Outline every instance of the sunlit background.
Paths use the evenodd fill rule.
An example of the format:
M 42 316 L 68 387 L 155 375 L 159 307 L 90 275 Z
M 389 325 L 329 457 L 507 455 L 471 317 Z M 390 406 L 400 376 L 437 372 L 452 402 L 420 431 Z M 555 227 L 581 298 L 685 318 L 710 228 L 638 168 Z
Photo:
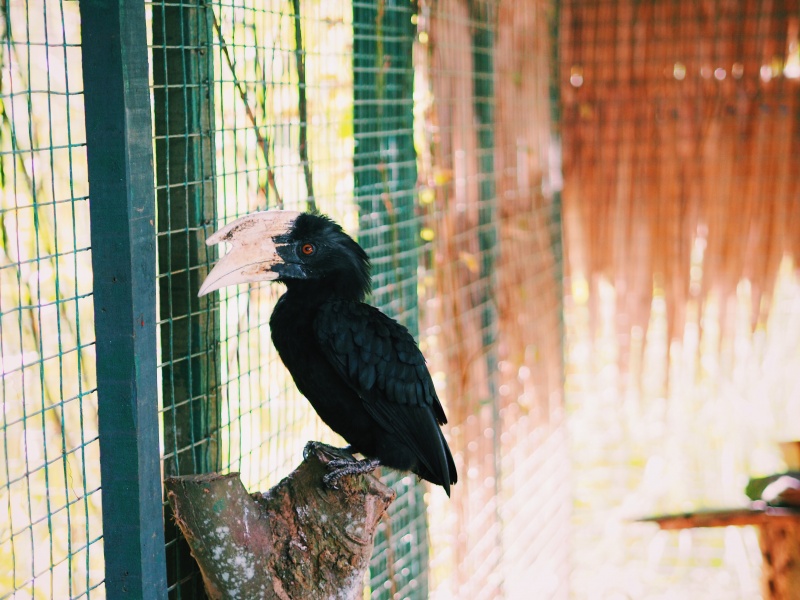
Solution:
M 446 430 L 460 473 L 451 499 L 405 475 L 381 474 L 400 494 L 379 534 L 365 598 L 431 598 L 761 599 L 762 556 L 753 526 L 663 531 L 640 517 L 748 505 L 747 480 L 785 470 L 778 442 L 800 438 L 800 129 L 800 14 L 795 3 L 580 2 L 463 0 L 411 1 L 212 2 L 200 29 L 211 52 L 192 57 L 214 104 L 204 117 L 205 153 L 185 171 L 163 161 L 180 141 L 164 105 L 188 100 L 193 88 L 165 84 L 170 47 L 160 1 L 146 4 L 154 117 L 155 187 L 159 210 L 159 366 L 161 375 L 162 469 L 168 474 L 210 469 L 240 471 L 247 489 L 267 489 L 296 466 L 308 438 L 337 442 L 299 396 L 271 346 L 267 319 L 281 290 L 264 286 L 226 290 L 200 309 L 176 283 L 186 272 L 195 278 L 215 256 L 203 254 L 188 266 L 174 263 L 173 249 L 246 212 L 279 206 L 301 210 L 312 202 L 355 234 L 374 259 L 374 302 L 417 334 L 450 420 Z M 0 5 L 0 544 L 0 598 L 105 598 L 87 169 L 78 2 L 33 0 Z M 193 597 L 201 583 L 186 550 L 167 532 L 170 598 Z M 173 210 L 196 185 L 206 221 Z M 185 322 L 203 332 L 201 347 L 183 346 L 178 333 Z M 203 416 L 188 434 L 176 424 L 186 409 Z M 198 370 L 187 389 L 177 382 L 185 365 Z
M 568 270 L 565 286 L 566 395 L 573 475 L 572 593 L 579 598 L 761 598 L 761 556 L 754 527 L 733 527 L 660 531 L 655 525 L 632 522 L 639 517 L 749 505 L 744 491 L 749 479 L 786 470 L 778 443 L 800 437 L 800 388 L 797 377 L 800 355 L 800 299 L 797 274 L 800 224 L 800 133 L 798 129 L 798 16 L 796 4 L 622 2 L 595 5 L 568 1 L 562 8 L 559 40 L 564 179 L 564 224 Z

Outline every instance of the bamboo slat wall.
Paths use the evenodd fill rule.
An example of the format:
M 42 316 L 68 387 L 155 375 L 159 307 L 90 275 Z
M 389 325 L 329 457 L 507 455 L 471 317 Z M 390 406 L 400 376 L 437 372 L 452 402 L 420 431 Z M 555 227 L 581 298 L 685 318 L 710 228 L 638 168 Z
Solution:
M 647 332 L 654 287 L 663 291 L 667 304 L 669 339 L 682 337 L 688 300 L 702 306 L 712 295 L 721 300 L 723 337 L 733 324 L 725 308 L 743 278 L 751 282 L 753 327 L 765 319 L 779 264 L 786 253 L 800 260 L 800 96 L 799 9 L 796 0 L 684 2 L 622 0 L 613 2 L 565 2 L 562 9 L 560 45 L 561 89 L 563 102 L 564 208 L 567 253 L 572 274 L 588 278 L 590 303 L 596 315 L 598 276 L 606 276 L 616 288 L 620 361 L 625 369 L 632 329 Z

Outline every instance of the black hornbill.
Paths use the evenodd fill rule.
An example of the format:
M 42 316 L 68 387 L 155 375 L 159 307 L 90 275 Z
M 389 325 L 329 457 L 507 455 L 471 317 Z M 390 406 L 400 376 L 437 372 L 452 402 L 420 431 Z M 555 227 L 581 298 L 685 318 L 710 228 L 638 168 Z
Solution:
M 350 443 L 350 450 L 366 457 L 363 461 L 333 461 L 325 482 L 330 485 L 343 475 L 371 471 L 379 465 L 413 473 L 444 488 L 448 495 L 457 478 L 453 457 L 439 426 L 447 421 L 423 356 L 407 329 L 374 307 L 363 302 L 371 287 L 370 264 L 367 253 L 330 218 L 317 214 L 273 210 L 249 214 L 227 225 L 208 238 L 207 245 L 229 242 L 232 249 L 220 259 L 203 283 L 199 296 L 232 284 L 260 281 L 278 281 L 286 285 L 286 291 L 279 299 L 269 321 L 273 343 L 299 390 L 310 402 L 323 421 Z

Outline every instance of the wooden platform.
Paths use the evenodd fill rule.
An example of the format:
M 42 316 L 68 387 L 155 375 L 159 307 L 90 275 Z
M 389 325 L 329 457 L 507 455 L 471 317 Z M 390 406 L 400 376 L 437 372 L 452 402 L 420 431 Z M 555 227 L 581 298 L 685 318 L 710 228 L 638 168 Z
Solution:
M 644 522 L 655 522 L 664 530 L 677 530 L 702 527 L 757 526 L 759 530 L 759 541 L 762 554 L 762 591 L 764 600 L 800 600 L 800 510 L 772 507 L 755 502 L 753 507 L 748 508 L 703 510 L 694 512 L 646 517 L 638 520 Z

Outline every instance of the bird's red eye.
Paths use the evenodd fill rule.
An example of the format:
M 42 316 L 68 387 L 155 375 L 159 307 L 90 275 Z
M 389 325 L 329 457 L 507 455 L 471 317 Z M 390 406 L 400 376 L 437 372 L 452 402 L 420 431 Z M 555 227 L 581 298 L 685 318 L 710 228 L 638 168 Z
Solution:
M 303 254 L 311 256 L 315 251 L 315 247 L 313 244 L 307 243 L 303 245 L 302 244 L 301 250 Z

